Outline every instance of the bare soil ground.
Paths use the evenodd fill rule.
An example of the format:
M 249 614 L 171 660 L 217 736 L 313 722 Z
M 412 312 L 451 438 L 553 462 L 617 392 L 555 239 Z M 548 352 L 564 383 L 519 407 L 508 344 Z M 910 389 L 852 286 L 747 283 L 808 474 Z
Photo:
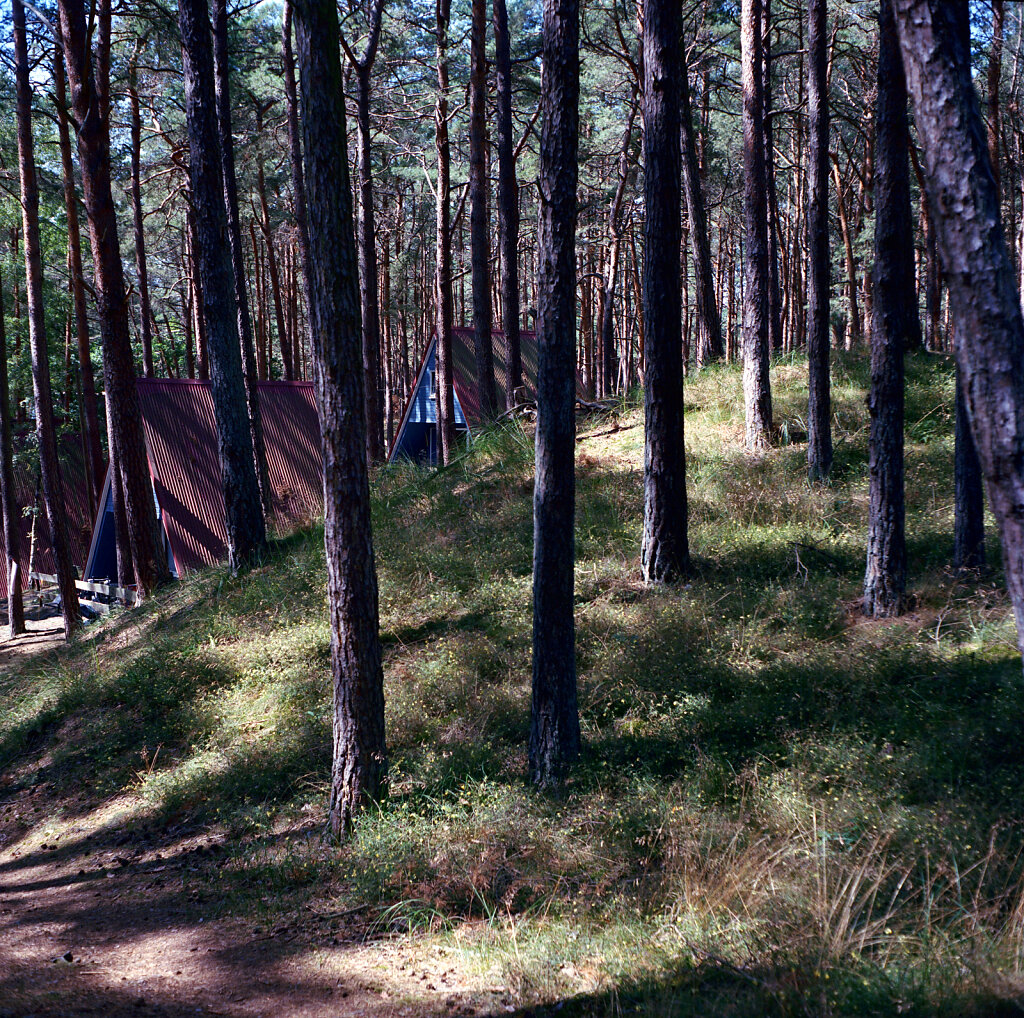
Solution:
M 12 661 L 25 655 L 37 653 L 53 645 L 59 645 L 63 638 L 63 621 L 59 611 L 50 606 L 34 606 L 26 605 L 26 633 L 13 639 L 4 638 L 0 640 L 0 668 L 4 667 Z M 6 638 L 7 617 L 6 600 L 0 600 L 0 625 Z
M 505 1002 L 482 998 L 457 982 L 454 968 L 446 970 L 444 958 L 415 950 L 408 939 L 393 941 L 371 938 L 355 919 L 346 924 L 327 916 L 308 914 L 271 929 L 244 917 L 205 920 L 192 876 L 217 865 L 225 850 L 214 839 L 184 835 L 169 843 L 165 832 L 124 834 L 117 823 L 118 805 L 112 802 L 105 816 L 93 814 L 88 825 L 62 825 L 60 836 L 41 841 L 30 824 L 52 808 L 52 790 L 40 787 L 0 804 L 0 1017 L 104 1015 L 147 1016 L 223 1015 L 238 1018 L 320 1018 L 363 1015 L 369 1018 L 434 1014 L 476 1014 L 512 1010 Z

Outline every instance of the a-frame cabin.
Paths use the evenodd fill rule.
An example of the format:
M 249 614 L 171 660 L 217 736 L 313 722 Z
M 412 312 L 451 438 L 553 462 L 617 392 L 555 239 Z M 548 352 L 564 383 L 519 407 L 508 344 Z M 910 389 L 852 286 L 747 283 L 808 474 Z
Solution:
M 171 572 L 174 576 L 223 561 L 227 552 L 225 510 L 212 398 L 209 381 L 138 379 L 137 384 L 149 466 L 158 518 Z M 319 516 L 323 512 L 322 455 L 319 424 L 312 382 L 259 382 L 258 390 L 271 492 L 273 519 L 279 527 L 288 527 Z M 85 580 L 110 581 L 116 576 L 113 506 L 108 469 L 84 572 Z
M 438 456 L 436 368 L 437 341 L 436 334 L 431 340 L 423 356 L 408 400 L 388 456 L 389 463 L 401 458 L 436 463 Z M 467 435 L 477 430 L 482 424 L 472 328 L 455 327 L 452 336 L 453 370 L 453 389 L 457 435 Z M 534 399 L 537 373 L 537 352 L 536 337 L 533 332 L 522 332 L 520 340 L 523 379 L 522 394 L 525 399 Z M 493 330 L 492 336 L 494 374 L 499 406 L 502 410 L 507 404 L 507 350 L 503 331 Z

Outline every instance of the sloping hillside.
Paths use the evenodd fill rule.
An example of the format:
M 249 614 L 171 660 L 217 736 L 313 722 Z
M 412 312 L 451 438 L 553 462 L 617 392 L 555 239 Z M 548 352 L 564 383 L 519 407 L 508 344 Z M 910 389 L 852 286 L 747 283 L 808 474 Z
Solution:
M 76 646 L 20 657 L 0 675 L 0 1012 L 194 1014 L 503 1013 L 565 1003 L 559 1013 L 602 1014 L 992 1014 L 1022 998 L 1020 860 L 1024 711 L 1011 619 L 998 572 L 952 575 L 952 374 L 947 360 L 922 354 L 908 361 L 908 537 L 913 613 L 891 624 L 866 621 L 857 610 L 866 532 L 866 362 L 842 357 L 834 367 L 836 463 L 834 484 L 814 489 L 805 482 L 806 363 L 784 360 L 772 369 L 781 445 L 759 460 L 743 453 L 738 370 L 723 366 L 690 379 L 686 397 L 693 580 L 675 589 L 647 590 L 638 582 L 643 409 L 581 421 L 578 449 L 577 630 L 584 757 L 563 795 L 540 795 L 524 783 L 529 694 L 532 445 L 519 427 L 488 434 L 462 462 L 438 474 L 407 467 L 381 473 L 374 490 L 392 794 L 344 846 L 324 838 L 330 719 L 322 533 L 317 527 L 279 540 L 264 565 L 239 578 L 214 570 L 90 631 Z

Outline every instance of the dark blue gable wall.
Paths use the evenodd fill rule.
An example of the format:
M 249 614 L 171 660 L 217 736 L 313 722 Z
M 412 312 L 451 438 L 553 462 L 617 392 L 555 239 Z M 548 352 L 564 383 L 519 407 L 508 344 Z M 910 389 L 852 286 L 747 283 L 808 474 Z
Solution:
M 411 459 L 426 459 L 431 462 L 436 462 L 436 403 L 430 392 L 432 378 L 436 369 L 436 343 L 432 343 L 410 407 L 409 414 L 396 443 L 395 456 L 404 456 Z M 454 395 L 456 429 L 463 432 L 467 427 L 457 395 Z

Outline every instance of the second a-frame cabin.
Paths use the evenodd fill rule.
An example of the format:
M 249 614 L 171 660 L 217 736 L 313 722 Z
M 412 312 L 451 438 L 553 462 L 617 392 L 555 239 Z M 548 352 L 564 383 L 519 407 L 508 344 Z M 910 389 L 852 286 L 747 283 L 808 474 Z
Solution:
M 435 334 L 424 354 L 410 395 L 390 450 L 388 460 L 392 462 L 399 458 L 436 463 L 438 455 L 437 412 L 437 339 Z M 482 424 L 472 328 L 456 327 L 452 334 L 453 375 L 456 433 L 466 435 L 476 431 Z M 535 333 L 523 331 L 520 337 L 523 382 L 521 396 L 529 400 L 534 399 L 537 374 L 537 346 Z M 494 374 L 499 407 L 507 406 L 507 348 L 503 331 L 493 330 L 492 335 Z

